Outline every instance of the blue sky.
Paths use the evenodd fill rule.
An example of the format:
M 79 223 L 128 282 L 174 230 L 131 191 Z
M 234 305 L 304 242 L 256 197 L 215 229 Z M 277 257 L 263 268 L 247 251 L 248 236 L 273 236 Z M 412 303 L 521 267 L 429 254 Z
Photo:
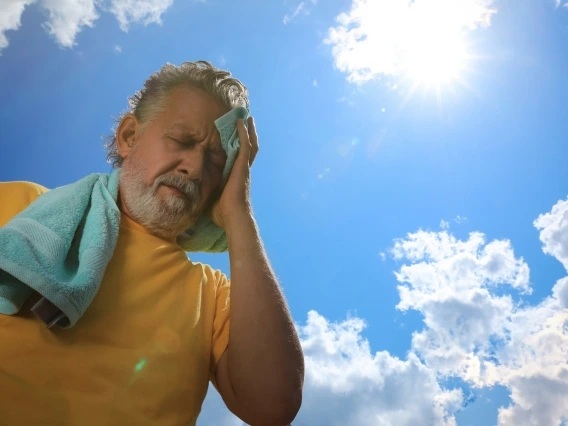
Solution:
M 307 365 L 304 405 L 294 425 L 557 425 L 568 420 L 568 366 L 568 277 L 568 141 L 568 6 L 554 0 L 353 0 L 256 2 L 145 0 L 136 3 L 124 0 L 66 2 L 55 0 L 4 0 L 0 31 L 0 181 L 29 180 L 54 188 L 95 172 L 109 172 L 101 137 L 111 131 L 112 117 L 127 108 L 126 98 L 140 88 L 145 78 L 167 62 L 205 59 L 229 70 L 248 86 L 262 149 L 253 169 L 253 205 L 267 250 L 284 289 L 302 338 Z M 213 389 L 203 407 L 200 426 L 241 425 L 221 408 Z M 191 257 L 228 272 L 228 255 Z

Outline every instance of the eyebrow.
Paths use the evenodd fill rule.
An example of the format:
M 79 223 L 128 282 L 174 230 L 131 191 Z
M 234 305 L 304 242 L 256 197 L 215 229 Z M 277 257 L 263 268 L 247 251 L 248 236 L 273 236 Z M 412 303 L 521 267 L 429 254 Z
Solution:
M 185 133 L 191 135 L 196 135 L 196 134 L 192 128 L 184 124 L 180 123 L 174 123 L 165 129 L 165 132 L 169 132 L 176 131 Z

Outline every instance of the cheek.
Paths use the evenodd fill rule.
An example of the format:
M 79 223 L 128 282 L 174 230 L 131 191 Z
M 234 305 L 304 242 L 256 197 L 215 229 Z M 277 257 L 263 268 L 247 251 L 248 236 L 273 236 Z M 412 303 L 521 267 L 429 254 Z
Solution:
M 144 160 L 144 158 L 137 158 L 135 166 L 137 169 L 137 176 L 143 184 L 147 187 L 151 187 L 154 181 L 154 177 L 152 175 L 152 171 L 150 166 L 147 161 Z
M 147 185 L 153 185 L 156 179 L 169 171 L 171 167 L 172 162 L 164 152 L 160 148 L 160 140 L 154 142 L 154 144 L 150 144 L 141 149 L 140 156 L 141 165 L 144 171 L 144 180 Z

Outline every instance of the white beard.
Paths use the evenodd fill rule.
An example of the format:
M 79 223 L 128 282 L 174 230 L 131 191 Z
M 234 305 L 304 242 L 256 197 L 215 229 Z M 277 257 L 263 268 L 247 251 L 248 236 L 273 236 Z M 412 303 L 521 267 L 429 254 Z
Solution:
M 144 184 L 145 172 L 143 162 L 137 158 L 136 146 L 124 161 L 120 175 L 121 191 L 120 195 L 133 219 L 154 235 L 166 239 L 174 239 L 196 222 L 199 215 L 198 206 L 200 198 L 199 187 L 193 182 L 179 175 L 163 175 L 157 178 L 151 186 Z M 159 188 L 165 184 L 179 189 L 188 198 L 183 198 L 173 194 L 158 194 Z

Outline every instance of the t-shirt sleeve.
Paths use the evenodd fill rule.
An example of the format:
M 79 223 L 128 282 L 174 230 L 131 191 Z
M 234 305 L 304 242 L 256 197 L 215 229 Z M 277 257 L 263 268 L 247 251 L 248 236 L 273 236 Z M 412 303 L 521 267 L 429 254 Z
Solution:
M 19 181 L 15 182 L 0 182 L 0 227 L 4 226 L 9 221 L 15 216 L 25 209 L 42 194 L 48 191 L 48 189 L 38 184 L 30 182 Z
M 211 349 L 210 370 L 210 378 L 214 386 L 217 388 L 217 384 L 215 380 L 215 373 L 218 362 L 228 346 L 229 340 L 229 328 L 230 320 L 229 316 L 230 310 L 230 280 L 220 271 L 215 271 L 216 287 L 215 316 L 214 318 Z

